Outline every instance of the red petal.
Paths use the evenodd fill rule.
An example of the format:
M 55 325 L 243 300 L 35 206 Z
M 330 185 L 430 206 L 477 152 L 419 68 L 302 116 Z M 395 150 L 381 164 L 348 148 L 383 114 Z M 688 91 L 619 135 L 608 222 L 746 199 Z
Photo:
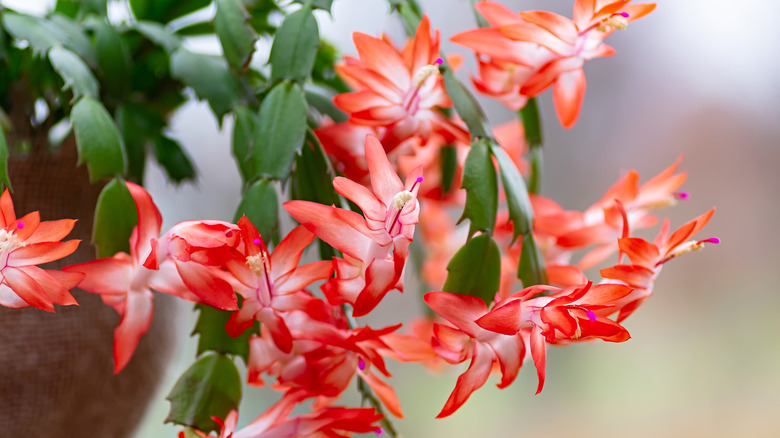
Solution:
M 223 279 L 217 277 L 215 273 L 209 268 L 194 262 L 175 262 L 178 271 L 185 285 L 206 304 L 224 310 L 238 310 L 237 297 L 231 285 Z
M 114 373 L 117 374 L 127 365 L 133 354 L 142 335 L 147 332 L 152 320 L 153 309 L 152 300 L 152 293 L 147 290 L 139 292 L 128 292 L 121 320 L 114 332 Z
M 428 306 L 438 314 L 472 337 L 476 337 L 476 333 L 482 330 L 474 321 L 487 313 L 487 307 L 484 301 L 479 298 L 467 295 L 458 294 L 442 291 L 433 291 L 425 294 L 424 299 Z
M 458 408 L 464 404 L 472 393 L 484 385 L 491 371 L 493 358 L 493 353 L 490 348 L 479 342 L 474 345 L 474 355 L 471 363 L 467 371 L 460 375 L 457 381 L 456 386 L 441 411 L 436 418 L 443 418 L 448 416 L 455 412 Z
M 379 378 L 369 371 L 361 374 L 362 379 L 366 382 L 389 412 L 400 419 L 404 418 L 399 401 L 394 388 Z
M 62 269 L 65 272 L 73 272 L 86 274 L 86 276 L 79 285 L 80 288 L 91 293 L 102 294 L 121 294 L 129 291 L 131 283 L 135 274 L 135 267 L 127 254 L 123 253 L 119 253 L 111 258 L 104 258 L 81 264 L 67 266 Z
M 73 228 L 77 220 L 67 219 L 63 219 L 61 220 L 40 222 L 32 235 L 24 241 L 28 244 L 50 241 L 57 242 L 67 236 Z
M 536 394 L 539 394 L 542 390 L 545 382 L 546 374 L 546 344 L 541 327 L 534 325 L 531 333 L 530 344 L 531 353 L 536 369 L 537 369 L 538 383 Z
M 284 275 L 296 269 L 298 265 L 304 249 L 314 240 L 315 236 L 313 233 L 302 226 L 298 226 L 289 232 L 289 233 L 274 249 L 270 256 L 271 266 L 271 281 L 274 282 Z
M 521 300 L 513 300 L 506 304 L 492 310 L 483 316 L 476 320 L 476 324 L 487 330 L 505 335 L 514 335 L 520 330 L 521 324 L 520 318 L 521 304 Z
M 479 12 L 492 27 L 498 27 L 503 25 L 522 22 L 522 20 L 519 15 L 502 4 L 494 1 L 480 1 L 474 4 L 474 8 Z
M 365 66 L 386 77 L 402 90 L 408 89 L 410 84 L 411 75 L 408 69 L 398 51 L 385 41 L 356 31 L 353 35 L 353 40 L 360 59 Z
M 11 197 L 9 192 L 7 187 L 0 198 L 0 228 L 6 228 L 12 224 L 16 221 L 16 217 Z
M 18 248 L 12 251 L 8 256 L 7 265 L 17 267 L 42 264 L 58 260 L 71 254 L 76 250 L 81 240 L 70 240 L 63 242 L 40 242 Z
M 128 181 L 126 185 L 136 205 L 138 215 L 137 238 L 133 254 L 136 257 L 141 257 L 146 258 L 150 243 L 151 238 L 156 239 L 160 237 L 160 232 L 162 224 L 162 218 L 160 213 L 149 194 L 143 187 Z
M 50 312 L 54 312 L 53 303 L 42 286 L 31 276 L 19 269 L 9 267 L 2 269 L 3 281 L 21 298 L 26 302 L 32 306 Z
M 365 142 L 365 153 L 370 175 L 372 189 L 379 200 L 388 205 L 396 194 L 404 189 L 403 183 L 389 161 L 383 147 L 377 138 L 372 135 L 367 135 Z
M 578 119 L 584 97 L 586 86 L 586 80 L 584 72 L 581 68 L 573 71 L 566 72 L 559 75 L 555 83 L 553 90 L 553 101 L 559 119 L 563 127 L 567 129 L 573 126 Z
M 535 11 L 520 12 L 521 19 L 529 23 L 534 24 L 548 31 L 561 40 L 570 44 L 575 44 L 579 38 L 578 30 L 571 20 L 558 14 L 548 11 L 539 10 Z

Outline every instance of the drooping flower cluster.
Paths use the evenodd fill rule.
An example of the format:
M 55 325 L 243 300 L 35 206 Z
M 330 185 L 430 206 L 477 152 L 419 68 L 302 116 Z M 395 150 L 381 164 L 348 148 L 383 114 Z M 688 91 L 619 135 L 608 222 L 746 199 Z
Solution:
M 583 212 L 566 210 L 550 198 L 530 194 L 528 228 L 519 227 L 511 183 L 529 172 L 522 126 L 515 121 L 468 145 L 469 133 L 445 110 L 452 105 L 439 72 L 439 34 L 423 16 L 414 36 L 399 51 L 390 40 L 357 33 L 353 37 L 359 57 L 346 57 L 337 72 L 355 91 L 335 95 L 334 104 L 349 115 L 347 123 L 323 125 L 315 132 L 338 175 L 332 181 L 340 206 L 293 199 L 282 205 L 297 223 L 275 247 L 246 216 L 234 223 L 209 220 L 180 222 L 163 234 L 161 216 L 149 193 L 137 184 L 126 183 L 139 217 L 129 241 L 129 252 L 52 271 L 34 266 L 72 254 L 79 241 L 60 242 L 73 226 L 73 221 L 40 222 L 36 212 L 17 220 L 7 191 L 0 198 L 0 257 L 3 261 L 0 304 L 10 307 L 35 306 L 52 312 L 54 304 L 76 304 L 67 291 L 76 286 L 98 295 L 122 317 L 114 333 L 114 372 L 125 369 L 152 320 L 154 292 L 163 293 L 229 313 L 217 329 L 245 346 L 248 384 L 281 392 L 280 400 L 244 428 L 237 429 L 238 411 L 226 409 L 214 419 L 220 438 L 331 437 L 383 431 L 384 411 L 402 419 L 403 411 L 390 379 L 386 359 L 421 363 L 432 369 L 469 362 L 437 417 L 446 417 L 457 411 L 494 371 L 500 375 L 499 389 L 511 385 L 525 362 L 532 361 L 538 377 L 537 394 L 546 381 L 547 348 L 585 341 L 625 342 L 631 337 L 622 323 L 652 294 L 657 276 L 667 261 L 719 239 L 693 239 L 714 214 L 714 208 L 671 232 L 667 220 L 652 243 L 632 234 L 659 222 L 653 211 L 689 197 L 679 190 L 687 176 L 677 172 L 680 160 L 641 185 L 638 172 L 629 171 Z M 613 54 L 603 38 L 653 10 L 654 4 L 630 4 L 630 0 L 575 0 L 573 21 L 546 11 L 513 12 L 493 1 L 478 2 L 475 7 L 491 26 L 460 33 L 452 40 L 477 51 L 481 76 L 472 80 L 477 89 L 516 110 L 550 86 L 561 123 L 570 128 L 577 120 L 585 90 L 583 61 Z M 391 326 L 378 328 L 359 324 L 354 317 L 369 316 L 394 289 L 402 293 L 418 225 L 424 247 L 418 274 L 428 287 L 423 299 L 435 316 L 408 322 L 408 334 L 401 331 L 406 315 Z M 455 261 L 472 238 L 495 244 L 495 264 L 484 269 L 497 273 L 476 292 L 454 293 L 448 280 L 457 268 Z M 521 284 L 519 270 L 529 244 L 537 245 L 545 284 Z M 372 408 L 338 407 L 337 400 L 354 380 Z M 317 239 L 331 247 L 333 258 L 305 263 L 305 250 Z M 458 228 L 454 214 L 473 222 L 476 208 L 483 208 L 487 226 Z M 292 417 L 294 406 L 311 400 L 312 413 Z M 182 438 L 215 436 L 192 428 L 178 434 Z M 473 190 L 477 173 L 494 192 Z M 598 279 L 584 272 L 613 260 L 615 264 L 600 270 Z M 463 186 L 495 201 L 479 199 L 458 189 Z M 503 197 L 498 195 L 498 173 L 502 175 Z
M 629 23 L 650 13 L 656 6 L 651 3 L 629 4 L 631 0 L 576 0 L 574 5 L 573 20 L 548 11 L 528 11 L 516 13 L 496 1 L 480 1 L 474 6 L 491 27 L 474 29 L 454 35 L 450 40 L 476 51 L 480 75 L 472 80 L 477 91 L 499 100 L 511 109 L 516 110 L 524 107 L 528 98 L 534 97 L 553 87 L 553 101 L 561 124 L 566 128 L 573 126 L 578 119 L 585 93 L 586 81 L 582 68 L 585 61 L 613 55 L 616 51 L 602 41 L 617 29 L 625 29 Z

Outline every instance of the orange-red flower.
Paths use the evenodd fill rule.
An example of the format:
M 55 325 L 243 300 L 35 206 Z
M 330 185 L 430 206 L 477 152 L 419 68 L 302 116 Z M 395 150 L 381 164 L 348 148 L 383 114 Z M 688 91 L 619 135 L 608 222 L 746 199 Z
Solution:
M 487 58 L 479 58 L 480 68 L 480 79 L 475 80 L 475 87 L 481 92 L 497 97 L 513 110 L 523 107 L 527 98 L 536 96 L 553 86 L 553 101 L 561 124 L 566 128 L 573 126 L 578 119 L 586 87 L 586 81 L 582 66 L 586 60 L 614 55 L 615 50 L 602 41 L 616 29 L 624 29 L 630 22 L 650 13 L 656 6 L 651 3 L 628 4 L 631 0 L 575 0 L 573 20 L 548 11 L 530 11 L 514 13 L 498 3 L 489 1 L 477 3 L 476 8 L 492 27 L 467 31 L 453 36 L 452 41 L 470 48 Z
M 72 229 L 76 221 L 71 219 L 41 222 L 39 212 L 35 211 L 17 219 L 10 194 L 6 189 L 0 197 L 0 305 L 12 308 L 21 308 L 31 306 L 54 313 L 54 304 L 63 305 L 71 305 L 78 304 L 68 291 L 78 285 L 84 275 L 40 268 L 36 265 L 51 262 L 72 254 L 79 244 L 79 240 L 61 241 Z
M 434 132 L 440 134 L 449 142 L 459 139 L 468 142 L 468 132 L 438 111 L 436 107 L 446 108 L 452 105 L 438 71 L 440 35 L 438 29 L 431 34 L 429 19 L 424 15 L 413 39 L 399 52 L 386 38 L 377 38 L 357 32 L 352 35 L 360 59 L 345 56 L 345 62 L 337 67 L 337 72 L 356 91 L 337 95 L 334 99 L 335 105 L 350 115 L 350 121 L 357 125 L 370 126 L 383 129 L 380 137 L 386 149 L 390 151 L 406 140 L 416 135 L 425 140 Z

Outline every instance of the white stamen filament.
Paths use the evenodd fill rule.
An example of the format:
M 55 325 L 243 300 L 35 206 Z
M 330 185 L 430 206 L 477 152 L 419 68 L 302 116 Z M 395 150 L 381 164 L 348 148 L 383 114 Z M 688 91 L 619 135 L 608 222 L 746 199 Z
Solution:
M 439 70 L 437 65 L 426 65 L 418 70 L 413 76 L 411 84 L 412 88 L 418 88 L 430 77 L 436 74 L 438 74 Z
M 409 191 L 401 191 L 394 196 L 392 200 L 392 206 L 396 209 L 401 210 L 408 202 L 414 198 L 414 195 Z
M 626 29 L 628 25 L 628 20 L 624 17 L 620 15 L 614 15 L 602 21 L 597 27 L 597 30 L 601 32 L 606 32 L 612 28 L 620 30 Z
M 13 231 L 8 231 L 4 229 L 0 229 L 0 252 L 9 252 L 14 250 L 20 247 L 25 246 L 25 242 L 21 240 L 15 235 Z

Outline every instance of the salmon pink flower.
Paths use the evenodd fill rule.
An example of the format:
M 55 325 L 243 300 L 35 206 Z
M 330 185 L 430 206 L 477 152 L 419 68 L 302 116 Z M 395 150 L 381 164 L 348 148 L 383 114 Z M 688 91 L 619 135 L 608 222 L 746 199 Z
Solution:
M 237 337 L 258 320 L 269 330 L 278 348 L 287 354 L 291 351 L 293 338 L 282 316 L 284 312 L 304 307 L 309 294 L 296 294 L 314 282 L 326 279 L 333 274 L 333 261 L 320 261 L 298 266 L 303 251 L 314 239 L 314 234 L 302 227 L 296 227 L 279 244 L 271 254 L 268 250 L 254 225 L 244 216 L 238 221 L 244 241 L 245 252 L 227 262 L 226 266 L 232 277 L 230 281 L 234 289 L 244 298 L 240 310 L 231 315 L 226 328 L 231 336 Z
M 449 142 L 459 139 L 467 143 L 469 137 L 466 131 L 438 111 L 435 107 L 446 108 L 452 105 L 444 87 L 443 80 L 438 73 L 440 34 L 436 29 L 431 36 L 429 19 L 424 15 L 413 39 L 400 51 L 387 40 L 356 32 L 353 36 L 359 59 L 346 56 L 344 64 L 337 66 L 337 73 L 357 91 L 337 95 L 334 99 L 335 105 L 350 115 L 350 121 L 357 125 L 371 126 L 384 129 L 381 138 L 389 152 L 406 140 L 416 135 L 426 141 L 434 132 L 443 136 Z
M 525 344 L 523 338 L 516 334 L 518 330 L 504 327 L 505 322 L 495 320 L 491 330 L 481 327 L 476 321 L 489 313 L 485 302 L 480 298 L 441 291 L 432 291 L 424 296 L 425 301 L 435 312 L 454 326 L 434 324 L 433 348 L 440 357 L 451 363 L 460 363 L 471 358 L 470 367 L 458 379 L 454 389 L 437 418 L 449 416 L 465 403 L 472 393 L 484 385 L 495 363 L 499 365 L 503 376 L 497 388 L 504 388 L 511 384 L 517 376 L 525 355 Z M 505 323 L 514 324 L 513 320 Z
M 419 207 L 416 198 L 419 185 L 423 180 L 420 167 L 410 173 L 403 184 L 390 163 L 382 146 L 374 136 L 366 136 L 365 151 L 371 182 L 371 190 L 346 178 L 338 177 L 334 180 L 335 190 L 359 206 L 365 216 L 351 211 L 305 201 L 289 201 L 283 205 L 290 215 L 318 237 L 343 253 L 345 257 L 335 259 L 336 277 L 324 285 L 323 289 L 330 303 L 335 305 L 347 303 L 354 305 L 354 316 L 362 316 L 374 309 L 387 292 L 395 288 L 403 290 L 402 274 L 408 254 L 408 246 L 413 239 L 415 226 L 418 221 Z
M 153 315 L 152 289 L 172 294 L 192 301 L 198 301 L 197 297 L 185 286 L 171 263 L 158 263 L 158 247 L 162 218 L 149 193 L 140 186 L 130 182 L 125 182 L 136 205 L 138 216 L 138 225 L 134 228 L 130 238 L 130 254 L 120 252 L 112 257 L 99 259 L 94 261 L 65 267 L 63 271 L 87 275 L 79 286 L 88 292 L 99 294 L 105 303 L 114 308 L 121 316 L 121 320 L 114 332 L 114 372 L 118 373 L 127 365 L 142 335 L 148 331 Z
M 497 96 L 513 110 L 524 106 L 526 98 L 536 96 L 553 86 L 553 99 L 558 117 L 564 127 L 569 128 L 575 124 L 579 116 L 586 87 L 585 75 L 582 69 L 584 61 L 614 55 L 614 49 L 603 43 L 604 39 L 617 29 L 624 29 L 629 23 L 651 12 L 656 6 L 651 3 L 628 4 L 631 0 L 575 0 L 573 20 L 548 11 L 527 11 L 516 14 L 497 3 L 488 1 L 477 3 L 476 8 L 490 24 L 491 28 L 468 31 L 454 36 L 453 41 L 471 48 L 489 59 L 480 59 L 480 78 L 474 81 L 478 91 Z
M 54 304 L 63 305 L 72 305 L 77 304 L 69 290 L 75 287 L 83 279 L 83 274 L 63 272 L 39 268 L 37 265 L 58 260 L 73 253 L 79 244 L 79 240 L 61 241 L 72 229 L 76 221 L 69 219 L 41 222 L 39 212 L 35 211 L 17 219 L 10 194 L 6 189 L 0 197 L 0 305 L 12 308 L 21 308 L 31 306 L 54 313 Z

